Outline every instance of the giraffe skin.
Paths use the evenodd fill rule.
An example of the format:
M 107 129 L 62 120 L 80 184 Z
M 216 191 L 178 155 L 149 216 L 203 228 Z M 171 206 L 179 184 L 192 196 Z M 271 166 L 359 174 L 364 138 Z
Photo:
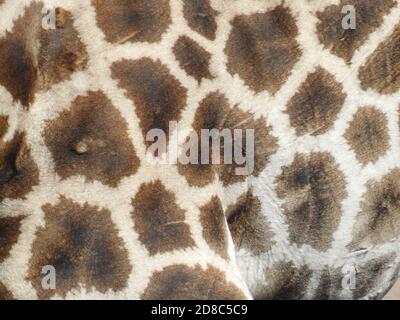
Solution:
M 0 299 L 380 299 L 398 278 L 400 267 L 400 2 L 396 0 L 322 0 L 233 0 L 81 0 L 0 0 Z M 202 129 L 255 129 L 255 170 L 249 177 L 234 175 L 235 165 L 159 165 L 146 160 L 146 133 L 154 127 L 169 132 L 169 121 L 177 121 L 183 132 L 198 132 Z M 357 27 L 354 31 L 341 29 L 342 7 L 348 3 L 356 7 Z M 43 266 L 55 266 L 57 278 L 55 289 L 43 288 Z M 43 19 L 51 3 L 55 8 L 55 28 L 44 28 Z M 355 278 L 355 287 L 346 287 L 342 282 L 349 274 Z

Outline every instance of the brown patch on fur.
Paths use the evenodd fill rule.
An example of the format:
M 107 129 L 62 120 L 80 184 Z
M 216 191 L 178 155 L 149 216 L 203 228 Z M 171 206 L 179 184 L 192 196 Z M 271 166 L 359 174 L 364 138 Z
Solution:
M 355 51 L 362 46 L 372 32 L 374 31 L 382 24 L 384 16 L 388 14 L 390 10 L 396 3 L 392 0 L 383 0 L 379 1 L 373 0 L 342 0 L 339 5 L 332 5 L 328 7 L 322 12 L 316 13 L 321 22 L 317 26 L 319 41 L 334 54 L 342 58 L 349 64 Z M 346 29 L 342 28 L 342 20 L 346 15 L 341 12 L 344 5 L 352 5 L 355 7 L 356 23 L 356 29 Z
M 144 58 L 136 61 L 124 60 L 117 62 L 112 65 L 112 70 L 113 78 L 118 80 L 120 86 L 125 90 L 127 95 L 135 104 L 135 110 L 140 120 L 140 125 L 144 136 L 152 129 L 162 129 L 168 136 L 169 128 L 169 122 L 179 120 L 181 112 L 186 105 L 187 91 L 180 83 L 177 79 L 170 74 L 168 68 L 161 64 L 160 61 L 154 61 L 148 58 Z M 145 141 L 148 146 L 153 143 Z
M 117 186 L 121 179 L 136 173 L 139 166 L 139 161 L 127 132 L 127 124 L 118 111 L 114 107 L 109 99 L 101 92 L 90 92 L 85 96 L 77 97 L 69 110 L 63 111 L 56 120 L 48 122 L 44 135 L 45 141 L 53 155 L 57 173 L 64 179 L 74 175 L 84 175 L 89 181 L 98 180 L 112 187 Z
M 267 89 L 270 94 L 275 94 L 287 80 L 295 63 L 299 60 L 301 53 L 296 39 L 298 31 L 295 21 L 288 9 L 281 6 L 279 6 L 271 11 L 264 13 L 258 13 L 247 16 L 243 15 L 235 17 L 231 22 L 233 28 L 228 40 L 225 52 L 228 57 L 227 69 L 231 75 L 238 74 L 251 89 L 257 93 Z
M 153 273 L 148 286 L 140 298 L 147 300 L 242 300 L 246 298 L 242 291 L 232 283 L 227 281 L 223 272 L 213 266 L 209 266 L 206 270 L 197 265 L 194 267 L 190 267 L 183 265 L 171 265 L 158 272 Z
M 292 98 L 289 103 L 287 109 L 290 119 L 291 126 L 295 128 L 297 135 L 301 135 L 310 134 L 314 136 L 326 133 L 333 125 L 344 103 L 346 96 L 343 92 L 343 88 L 341 84 L 336 81 L 334 77 L 325 70 L 319 67 L 316 71 L 309 75 L 296 94 Z
M 6 288 L 2 282 L 0 282 L 0 300 L 15 300 L 15 299 L 11 292 Z M 1 0 L 0 3 L 1 5 Z
M 13 198 L 11 199 L 23 198 L 32 190 L 33 186 L 38 185 L 39 181 L 39 174 L 37 166 L 31 156 L 30 151 L 27 145 L 25 135 L 22 133 L 16 133 L 13 139 L 10 141 L 0 144 L 0 202 L 6 198 Z
M 396 168 L 390 172 L 380 181 L 370 181 L 367 187 L 367 191 L 363 198 L 361 206 L 361 210 L 357 215 L 353 231 L 353 242 L 348 246 L 352 249 L 357 250 L 361 248 L 366 248 L 370 246 L 385 243 L 395 238 L 399 238 L 400 232 L 400 169 Z
M 306 265 L 300 268 L 296 268 L 292 263 L 285 263 L 281 262 L 273 267 L 266 270 L 265 273 L 267 284 L 258 284 L 253 293 L 255 299 L 260 300 L 298 300 L 303 299 L 312 274 L 311 269 L 310 271 Z
M 322 271 L 318 286 L 312 298 L 316 300 L 336 300 L 340 299 L 340 292 L 343 288 L 342 281 L 345 274 L 342 273 L 341 268 L 335 269 L 327 268 Z
M 201 129 L 217 129 L 221 131 L 224 129 L 230 129 L 232 135 L 234 129 L 242 129 L 243 147 L 246 147 L 245 129 L 254 129 L 254 170 L 252 175 L 256 176 L 264 169 L 268 162 L 271 155 L 276 152 L 278 146 L 276 138 L 271 135 L 271 127 L 268 126 L 263 118 L 255 119 L 251 113 L 245 112 L 236 107 L 231 108 L 226 98 L 218 92 L 213 92 L 202 100 L 199 107 L 196 112 L 193 127 L 199 138 L 201 137 Z M 219 174 L 221 180 L 225 186 L 238 182 L 244 181 L 248 176 L 236 175 L 235 169 L 244 166 L 236 164 L 233 160 L 233 164 L 193 164 L 186 165 L 178 164 L 178 170 L 180 174 L 184 175 L 190 185 L 202 187 L 212 182 L 216 174 Z M 224 151 L 224 141 L 221 136 L 221 163 L 223 163 Z M 211 145 L 211 138 L 210 141 L 199 141 L 199 146 L 203 143 Z M 210 145 L 210 163 L 212 154 Z M 244 149 L 242 154 L 246 156 Z
M 184 16 L 187 21 L 190 28 L 206 37 L 211 40 L 215 40 L 217 27 L 217 24 L 215 20 L 216 17 L 219 13 L 213 9 L 209 1 L 210 0 L 184 0 Z
M 368 59 L 365 65 L 360 68 L 359 77 L 362 89 L 365 90 L 372 89 L 382 94 L 390 95 L 396 93 L 400 88 L 400 25 L 398 25 L 392 35 L 380 45 Z
M 5 135 L 6 134 L 9 127 L 8 118 L 8 116 L 0 116 L 0 139 L 2 139 Z
M 379 300 L 383 298 L 397 279 L 398 271 L 394 272 L 394 276 L 389 283 L 385 279 L 395 263 L 396 258 L 394 254 L 388 254 L 384 256 L 369 261 L 363 265 L 358 266 L 357 269 L 356 280 L 357 278 L 356 287 L 353 293 L 353 299 L 358 299 L 365 298 L 373 290 L 377 288 L 382 286 L 382 283 L 387 283 L 386 290 L 379 292 L 372 296 L 369 296 L 369 299 Z
M 358 110 L 344 136 L 356 154 L 356 159 L 364 164 L 371 162 L 376 162 L 380 157 L 384 155 L 389 148 L 389 139 L 390 139 L 387 126 L 387 120 L 385 114 L 372 107 L 365 107 Z
M 27 278 L 33 285 L 40 299 L 49 298 L 55 295 L 59 295 L 65 298 L 68 292 L 74 289 L 79 289 L 82 285 L 90 292 L 93 287 L 105 294 L 108 290 L 119 291 L 126 288 L 129 275 L 132 269 L 128 257 L 128 253 L 122 240 L 118 235 L 118 231 L 113 222 L 109 211 L 86 204 L 82 206 L 62 196 L 56 206 L 48 205 L 42 206 L 45 213 L 45 225 L 36 232 L 36 238 L 32 246 L 33 254 L 29 263 L 29 272 Z M 55 267 L 57 280 L 56 290 L 43 290 L 41 283 L 43 275 L 41 274 L 42 266 L 51 265 Z
M 185 211 L 179 207 L 176 203 L 175 195 L 166 189 L 160 180 L 142 185 L 132 202 L 134 210 L 131 214 L 134 221 L 135 229 L 139 236 L 140 242 L 145 245 L 151 255 L 176 250 L 189 248 L 195 246 L 188 224 L 185 221 Z
M 0 219 L 0 263 L 2 263 L 8 256 L 13 246 L 18 240 L 20 233 L 21 222 L 25 217 L 5 217 Z
M 46 29 L 41 26 L 44 18 L 42 11 L 43 3 L 33 3 L 25 10 L 25 14 L 15 22 L 14 27 L 11 32 L 6 32 L 6 36 L 0 40 L 0 67 L 1 71 L 0 82 L 11 94 L 16 101 L 20 101 L 22 105 L 27 106 L 33 102 L 35 93 L 39 90 L 48 90 L 51 85 L 70 78 L 71 74 L 75 71 L 85 69 L 87 62 L 87 53 L 73 25 L 72 15 L 61 8 L 56 8 L 56 29 Z
M 56 8 L 56 28 L 47 30 L 44 29 L 40 36 L 40 43 L 41 45 L 38 58 L 38 63 L 40 83 L 40 90 L 46 90 L 55 84 L 70 78 L 73 72 L 82 70 L 87 67 L 88 59 L 88 54 L 84 45 L 81 41 L 78 33 L 73 25 L 73 18 L 71 13 L 61 8 Z
M 204 49 L 198 44 L 193 40 L 185 36 L 181 36 L 174 45 L 173 50 L 176 58 L 179 62 L 180 66 L 184 69 L 187 74 L 193 77 L 197 80 L 199 84 L 203 78 L 212 79 L 213 77 L 210 72 L 209 67 L 210 60 L 212 55 Z
M 228 207 L 226 214 L 230 231 L 237 251 L 243 248 L 249 251 L 254 255 L 258 255 L 271 249 L 273 235 L 268 221 L 261 211 L 261 204 L 258 198 L 254 196 L 251 192 L 247 192 L 239 198 L 237 202 Z
M 96 16 L 98 25 L 105 34 L 106 40 L 113 43 L 136 42 L 156 42 L 161 40 L 162 35 L 167 29 L 171 22 L 169 0 L 128 0 L 91 0 L 97 12 Z
M 334 158 L 327 152 L 320 153 L 302 154 L 296 154 L 294 161 L 290 166 L 286 166 L 282 168 L 282 173 L 276 180 L 277 185 L 276 190 L 279 198 L 285 200 L 284 206 L 283 206 L 290 233 L 290 240 L 298 245 L 307 244 L 318 250 L 327 250 L 330 246 L 333 234 L 337 228 L 341 217 L 341 202 L 347 196 L 345 178 L 336 163 Z
M 200 208 L 200 221 L 202 225 L 203 231 L 203 237 L 210 247 L 213 250 L 223 258 L 228 260 L 228 238 L 226 221 L 224 213 L 220 199 L 218 197 L 214 196 L 207 204 Z

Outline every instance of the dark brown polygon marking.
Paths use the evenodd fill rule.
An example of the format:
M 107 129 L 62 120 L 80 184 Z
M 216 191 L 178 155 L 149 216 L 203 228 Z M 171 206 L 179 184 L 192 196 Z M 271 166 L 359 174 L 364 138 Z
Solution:
M 0 283 L 0 301 L 3 300 L 15 300 L 14 296 L 12 294 L 5 286 L 1 281 Z M 1 0 L 0 3 L 1 5 Z
M 55 164 L 56 171 L 63 179 L 76 175 L 84 175 L 89 181 L 98 180 L 112 187 L 117 186 L 121 179 L 136 173 L 139 166 L 139 160 L 127 132 L 127 124 L 119 112 L 102 92 L 91 92 L 84 96 L 79 96 L 73 101 L 70 109 L 61 113 L 58 118 L 47 123 L 44 133 L 45 142 L 52 153 Z
M 273 241 L 272 239 L 273 235 L 268 221 L 261 211 L 261 204 L 258 198 L 256 197 L 250 191 L 240 196 L 238 201 L 227 208 L 226 214 L 230 231 L 233 239 L 236 251 L 241 249 L 245 249 L 255 255 L 261 254 L 271 249 Z
M 9 125 L 8 121 L 9 117 L 7 116 L 1 116 L 0 114 L 0 139 L 2 139 L 5 135 L 6 134 L 9 127 Z
M 190 267 L 183 265 L 174 265 L 163 268 L 163 270 L 153 274 L 148 285 L 141 298 L 148 300 L 242 300 L 246 298 L 240 289 L 232 283 L 227 281 L 223 272 L 213 266 L 209 266 L 204 271 L 200 266 Z
M 367 191 L 363 198 L 360 211 L 357 216 L 353 230 L 353 240 L 349 247 L 353 250 L 358 250 L 390 241 L 399 237 L 400 233 L 400 169 L 396 168 L 383 177 L 380 181 L 370 181 L 367 186 Z
M 317 26 L 318 37 L 321 43 L 334 54 L 342 58 L 348 63 L 350 63 L 355 51 L 361 47 L 368 38 L 370 34 L 378 28 L 382 24 L 384 16 L 388 14 L 391 8 L 395 5 L 395 1 L 391 0 L 383 0 L 379 1 L 373 0 L 342 0 L 339 5 L 332 5 L 328 7 L 322 12 L 316 13 L 320 21 Z M 345 5 L 354 5 L 356 17 L 356 29 L 346 29 L 342 28 L 342 21 L 346 15 L 341 12 Z
M 379 46 L 368 59 L 366 63 L 360 69 L 359 74 L 359 78 L 361 82 L 361 86 L 363 90 L 371 89 L 381 94 L 390 95 L 395 94 L 400 88 L 400 25 L 398 25 L 392 35 L 382 43 Z
M 48 205 L 42 206 L 45 214 L 45 223 L 36 233 L 36 238 L 32 246 L 32 256 L 29 263 L 29 272 L 27 278 L 33 285 L 40 299 L 50 298 L 55 295 L 65 298 L 67 293 L 74 289 L 78 289 L 82 286 L 89 291 L 95 289 L 102 293 L 109 291 L 119 291 L 126 288 L 129 275 L 132 269 L 123 240 L 118 235 L 118 231 L 111 218 L 110 211 L 86 204 L 82 206 L 62 196 L 56 206 Z M 56 289 L 45 290 L 42 286 L 42 267 L 49 265 L 54 266 L 56 273 Z
M 96 14 L 97 24 L 105 34 L 106 40 L 113 43 L 136 42 L 156 42 L 161 40 L 162 35 L 167 29 L 171 22 L 169 0 L 113 0 L 91 0 L 96 10 Z
M 370 162 L 375 162 L 389 150 L 390 140 L 387 124 L 387 120 L 385 114 L 372 107 L 365 107 L 358 110 L 344 136 L 354 151 L 357 159 L 359 161 L 364 165 Z
M 39 184 L 39 173 L 38 168 L 31 156 L 30 149 L 28 148 L 26 138 L 24 133 L 17 132 L 11 141 L 5 142 L 0 142 L 0 203 L 4 198 L 20 199 L 24 199 L 27 194 L 31 191 L 33 187 Z
M 212 7 L 209 0 L 184 0 L 184 16 L 187 21 L 190 28 L 206 37 L 211 40 L 215 40 L 216 35 L 217 25 L 215 19 L 218 14 Z
M 291 165 L 282 167 L 282 173 L 276 180 L 276 189 L 278 197 L 285 201 L 283 207 L 286 218 L 288 224 L 290 241 L 298 245 L 306 244 L 311 246 L 318 250 L 324 251 L 329 248 L 333 239 L 333 234 L 336 230 L 340 221 L 341 215 L 341 202 L 347 195 L 345 178 L 332 156 L 326 152 L 316 152 L 308 155 L 304 154 L 296 154 L 295 158 Z
M 132 202 L 133 207 L 132 218 L 134 221 L 135 230 L 139 235 L 139 240 L 147 249 L 151 255 L 176 250 L 189 248 L 195 246 L 195 244 L 192 238 L 189 226 L 185 221 L 185 211 L 176 204 L 175 196 L 171 191 L 167 191 L 161 181 L 157 180 L 156 181 L 142 185 Z
M 341 84 L 336 81 L 334 77 L 325 70 L 319 67 L 316 71 L 309 75 L 298 91 L 289 102 L 286 111 L 289 114 L 291 126 L 295 128 L 297 135 L 302 135 L 309 134 L 314 136 L 322 134 L 328 131 L 333 125 L 344 103 L 346 96 L 343 92 L 343 88 Z
M 209 67 L 211 56 L 211 54 L 204 49 L 198 44 L 193 40 L 185 36 L 181 36 L 177 41 L 173 47 L 173 51 L 177 60 L 178 60 L 181 67 L 189 75 L 193 77 L 197 80 L 199 84 L 203 78 L 212 79 L 213 77 L 210 72 Z
M 200 105 L 196 112 L 193 127 L 198 136 L 201 137 L 201 129 L 217 129 L 221 131 L 224 129 L 230 129 L 233 136 L 233 129 L 242 129 L 243 146 L 246 146 L 245 129 L 254 129 L 254 170 L 252 175 L 257 176 L 265 167 L 268 163 L 270 156 L 275 153 L 278 147 L 276 138 L 271 133 L 271 127 L 267 125 L 263 118 L 255 119 L 251 113 L 242 111 L 236 106 L 231 108 L 226 98 L 218 92 L 212 92 L 205 97 L 200 103 Z M 243 175 L 236 175 L 235 169 L 244 165 L 232 164 L 191 164 L 186 165 L 178 164 L 178 170 L 187 180 L 190 185 L 201 187 L 206 185 L 212 182 L 217 174 L 218 174 L 224 186 L 243 181 L 248 177 Z M 221 136 L 221 162 L 223 162 L 224 142 Z M 201 143 L 211 143 L 211 138 L 210 141 L 199 141 L 199 151 Z M 246 156 L 245 149 L 242 154 Z M 210 151 L 210 163 L 212 154 Z
M 224 259 L 228 259 L 228 241 L 227 226 L 225 216 L 220 199 L 218 197 L 214 196 L 208 203 L 200 208 L 200 220 L 203 230 L 203 237 L 210 247 L 213 250 Z
M 237 16 L 231 21 L 232 31 L 227 42 L 225 52 L 228 57 L 227 69 L 231 75 L 238 74 L 243 81 L 256 93 L 266 90 L 271 94 L 275 94 L 287 80 L 295 63 L 299 60 L 301 53 L 296 38 L 298 34 L 296 23 L 289 10 L 283 6 L 279 6 L 269 12 Z
M 0 264 L 9 256 L 10 251 L 14 245 L 18 240 L 21 230 L 20 232 L 21 223 L 24 217 L 5 217 L 0 219 Z
M 118 81 L 120 86 L 125 90 L 127 95 L 135 104 L 135 110 L 140 120 L 140 125 L 144 136 L 152 129 L 162 129 L 168 136 L 169 130 L 169 121 L 179 121 L 182 109 L 186 106 L 187 91 L 180 83 L 177 79 L 170 74 L 168 68 L 161 64 L 160 61 L 154 61 L 148 58 L 144 58 L 136 61 L 128 60 L 122 60 L 112 65 L 112 77 Z M 145 142 L 149 145 L 151 142 Z

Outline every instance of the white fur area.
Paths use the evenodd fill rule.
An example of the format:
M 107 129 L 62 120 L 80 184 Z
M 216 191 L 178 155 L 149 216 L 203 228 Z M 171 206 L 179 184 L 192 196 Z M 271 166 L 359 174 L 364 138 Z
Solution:
M 31 284 L 25 280 L 31 255 L 31 248 L 38 227 L 44 224 L 43 204 L 57 204 L 61 194 L 80 204 L 86 203 L 110 210 L 112 218 L 127 249 L 133 270 L 126 289 L 117 293 L 110 291 L 103 295 L 93 288 L 70 291 L 66 299 L 138 299 L 148 284 L 151 274 L 169 265 L 181 263 L 188 265 L 214 266 L 225 272 L 227 279 L 237 285 L 249 298 L 256 285 L 269 284 L 264 271 L 278 262 L 292 263 L 297 267 L 306 265 L 315 272 L 307 290 L 308 297 L 312 297 L 318 285 L 321 271 L 327 268 L 339 268 L 345 264 L 364 265 L 389 253 L 397 253 L 397 260 L 370 295 L 387 290 L 400 262 L 400 239 L 360 252 L 349 252 L 346 246 L 351 242 L 352 230 L 368 180 L 381 178 L 400 163 L 399 92 L 391 96 L 382 96 L 372 91 L 362 91 L 356 72 L 384 39 L 390 35 L 400 20 L 400 2 L 385 18 L 380 28 L 376 30 L 356 53 L 350 66 L 322 47 L 316 35 L 316 13 L 331 4 L 338 4 L 340 0 L 299 0 L 285 1 L 297 23 L 299 31 L 297 39 L 303 54 L 294 67 L 288 80 L 274 97 L 265 91 L 255 95 L 237 75 L 233 77 L 226 69 L 227 57 L 223 51 L 231 29 L 230 21 L 237 15 L 268 11 L 283 2 L 279 0 L 211 0 L 213 8 L 220 12 L 216 19 L 218 26 L 215 41 L 211 41 L 190 29 L 183 17 L 182 0 L 171 0 L 172 23 L 157 44 L 141 43 L 114 45 L 106 42 L 103 32 L 96 24 L 95 11 L 89 0 L 43 0 L 45 4 L 62 7 L 74 16 L 74 24 L 90 56 L 88 70 L 74 73 L 70 79 L 54 86 L 46 92 L 38 92 L 29 112 L 13 101 L 6 89 L 0 86 L 0 114 L 9 115 L 10 128 L 4 138 L 7 142 L 17 130 L 26 132 L 33 159 L 40 169 L 40 185 L 33 188 L 26 199 L 16 200 L 5 199 L 0 205 L 0 216 L 27 215 L 22 224 L 20 238 L 13 247 L 9 256 L 0 266 L 0 279 L 17 299 L 36 299 L 37 295 Z M 200 101 L 210 92 L 218 91 L 224 94 L 232 106 L 236 105 L 244 111 L 253 113 L 255 118 L 263 117 L 272 129 L 272 135 L 279 140 L 280 149 L 271 157 L 268 165 L 259 176 L 226 188 L 217 180 L 203 188 L 191 187 L 174 165 L 152 165 L 146 161 L 144 141 L 134 104 L 111 77 L 110 64 L 123 59 L 139 59 L 146 56 L 162 62 L 187 90 L 187 103 L 179 123 L 181 130 L 189 130 Z M 56 118 L 63 111 L 68 109 L 75 97 L 86 94 L 90 90 L 102 90 L 126 120 L 129 136 L 142 165 L 135 175 L 123 179 L 117 188 L 111 188 L 99 182 L 88 183 L 82 175 L 63 180 L 56 174 L 51 153 L 45 145 L 42 133 L 47 121 Z M 289 241 L 288 228 L 282 209 L 282 203 L 275 194 L 274 179 L 280 175 L 282 166 L 290 165 L 296 153 L 309 153 L 315 151 L 328 151 L 335 159 L 346 180 L 348 197 L 343 201 L 341 222 L 335 233 L 331 248 L 324 252 L 320 252 L 306 245 L 299 247 Z M 257 257 L 244 250 L 235 253 L 233 241 L 229 241 L 229 262 L 225 261 L 211 250 L 203 237 L 198 209 L 208 202 L 213 195 L 220 195 L 225 209 L 249 188 L 260 199 L 264 215 L 269 221 L 274 237 L 271 251 Z M 185 219 L 189 226 L 196 245 L 196 249 L 175 251 L 161 255 L 151 256 L 140 242 L 130 215 L 133 209 L 130 202 L 142 184 L 159 178 L 169 191 L 175 192 L 177 204 L 186 212 Z M 347 99 L 332 130 L 324 135 L 297 137 L 285 112 L 287 103 L 307 77 L 318 66 L 322 66 L 343 84 Z M 391 150 L 374 165 L 361 166 L 343 136 L 359 106 L 374 106 L 387 116 Z M 210 70 L 215 78 L 203 80 L 200 85 L 182 70 L 171 49 L 180 35 L 187 35 L 212 54 Z M 22 13 L 24 7 L 37 0 L 7 0 L 0 8 L 0 37 L 12 29 L 13 23 Z M 353 298 L 350 292 L 338 292 L 344 298 Z

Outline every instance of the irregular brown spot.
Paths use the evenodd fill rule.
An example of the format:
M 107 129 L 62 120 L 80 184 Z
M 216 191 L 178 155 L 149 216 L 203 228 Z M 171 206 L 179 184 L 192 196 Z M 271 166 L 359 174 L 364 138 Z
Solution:
M 0 219 L 0 264 L 8 257 L 10 251 L 13 246 L 17 241 L 20 234 L 21 221 L 25 218 L 23 217 L 5 217 Z
M 356 154 L 356 159 L 364 164 L 371 162 L 376 162 L 380 157 L 384 155 L 389 148 L 389 139 L 390 139 L 387 126 L 387 120 L 385 114 L 372 107 L 366 107 L 358 110 L 344 136 Z
M 356 287 L 353 293 L 353 299 L 359 299 L 364 298 L 373 291 L 380 287 L 386 286 L 386 290 L 377 293 L 369 298 L 378 300 L 382 299 L 385 295 L 390 289 L 397 279 L 398 271 L 393 272 L 393 265 L 395 264 L 396 257 L 392 254 L 388 254 L 381 257 L 369 261 L 363 265 L 357 266 L 356 281 Z M 392 279 L 388 282 L 386 278 L 389 272 L 395 273 Z
M 312 298 L 318 300 L 337 300 L 341 298 L 340 293 L 343 289 L 342 280 L 346 274 L 342 273 L 341 268 L 337 269 L 332 268 L 327 268 L 322 271 L 320 278 L 318 286 Z
M 321 22 L 317 26 L 319 41 L 334 54 L 342 58 L 348 63 L 350 63 L 354 53 L 368 38 L 370 34 L 374 31 L 382 24 L 384 16 L 388 14 L 391 8 L 395 5 L 395 1 L 391 0 L 384 0 L 380 1 L 372 0 L 342 0 L 339 5 L 333 5 L 328 7 L 322 12 L 316 13 Z M 355 7 L 356 21 L 356 29 L 344 29 L 342 26 L 342 21 L 348 13 L 342 13 L 342 10 L 345 5 L 351 5 Z
M 57 173 L 64 179 L 74 175 L 84 175 L 89 181 L 98 180 L 112 187 L 117 186 L 121 179 L 135 173 L 139 166 L 139 161 L 127 132 L 127 124 L 118 111 L 114 107 L 109 99 L 101 92 L 90 92 L 85 96 L 77 97 L 69 110 L 62 112 L 58 118 L 47 123 L 44 136 L 45 141 L 53 156 Z
M 260 283 L 256 287 L 253 293 L 255 299 L 260 300 L 299 300 L 304 298 L 308 284 L 312 274 L 311 269 L 310 271 L 306 265 L 300 268 L 296 268 L 292 263 L 285 263 L 281 262 L 271 268 L 266 268 L 265 275 L 267 284 L 265 285 Z
M 47 30 L 43 28 L 40 37 L 40 43 L 41 45 L 38 57 L 39 78 L 40 82 L 39 85 L 41 90 L 47 90 L 52 85 L 71 78 L 72 73 L 86 68 L 88 61 L 88 54 L 84 45 L 81 41 L 78 33 L 73 25 L 73 18 L 71 13 L 61 8 L 56 8 L 56 28 L 50 28 Z
M 273 235 L 269 223 L 261 210 L 261 204 L 258 198 L 254 196 L 251 192 L 248 192 L 241 196 L 236 203 L 229 206 L 226 212 L 229 227 L 234 243 L 236 251 L 237 251 L 243 248 L 249 251 L 255 255 L 258 255 L 271 249 Z
M 195 246 L 188 224 L 185 221 L 185 211 L 179 207 L 176 203 L 175 195 L 171 192 L 170 193 L 158 179 L 157 181 L 142 185 L 132 202 L 134 209 L 132 213 L 132 217 L 134 221 L 135 229 L 138 233 L 140 242 L 145 245 L 151 255 L 175 250 L 184 249 Z
M 206 37 L 211 40 L 215 40 L 216 35 L 217 25 L 215 19 L 218 14 L 218 12 L 213 9 L 209 1 L 210 0 L 184 0 L 184 16 L 187 21 L 190 28 Z
M 301 53 L 296 39 L 298 31 L 295 21 L 288 9 L 282 6 L 278 6 L 273 10 L 266 13 L 258 13 L 247 16 L 243 15 L 235 17 L 232 21 L 232 31 L 229 37 L 225 51 L 228 57 L 227 70 L 233 75 L 238 74 L 251 89 L 257 93 L 267 89 L 270 94 L 275 94 L 287 80 L 295 63 L 299 60 Z
M 360 211 L 357 216 L 353 230 L 353 242 L 348 246 L 352 249 L 356 250 L 387 242 L 395 238 L 399 238 L 400 232 L 400 169 L 396 168 L 383 177 L 381 181 L 370 181 L 367 187 L 367 191 L 363 198 Z
M 345 178 L 332 156 L 326 152 L 321 153 L 301 154 L 296 154 L 294 161 L 290 166 L 286 166 L 282 168 L 282 173 L 276 180 L 277 185 L 276 190 L 279 198 L 285 200 L 283 207 L 289 229 L 290 236 L 290 240 L 298 245 L 306 244 L 311 246 L 318 250 L 327 250 L 330 246 L 334 232 L 337 228 L 341 217 L 341 202 L 347 196 Z
M 6 288 L 2 282 L 0 282 L 0 300 L 15 300 L 15 299 L 11 292 Z M 0 3 L 1 5 L 1 0 Z
M 148 286 L 140 298 L 147 300 L 242 300 L 246 298 L 242 291 L 232 283 L 227 281 L 223 272 L 213 266 L 209 266 L 205 270 L 197 265 L 193 268 L 183 265 L 173 265 L 164 268 L 162 271 L 153 273 Z
M 238 164 L 233 160 L 233 164 L 223 164 L 224 156 L 224 141 L 222 133 L 223 129 L 229 129 L 232 138 L 234 129 L 242 129 L 243 146 L 242 156 L 252 156 L 246 154 L 246 137 L 245 130 L 249 129 L 254 131 L 254 167 L 253 176 L 257 176 L 264 169 L 268 162 L 271 155 L 276 152 L 278 146 L 276 138 L 271 135 L 271 127 L 267 125 L 263 118 L 255 119 L 251 113 L 241 111 L 237 106 L 231 108 L 226 98 L 218 92 L 213 92 L 201 101 L 199 107 L 196 111 L 193 128 L 201 140 L 201 129 L 206 129 L 210 130 L 215 129 L 219 130 L 221 134 L 220 138 L 221 144 L 220 153 L 221 164 L 190 164 L 186 165 L 178 164 L 178 170 L 180 174 L 184 175 L 190 185 L 201 187 L 212 182 L 216 174 L 219 174 L 221 180 L 225 186 L 245 180 L 248 176 L 236 174 L 236 169 L 245 166 L 242 164 Z M 199 150 L 201 150 L 201 144 L 208 144 L 210 147 L 210 157 L 209 162 L 212 163 L 212 158 L 211 137 L 209 141 L 199 141 Z M 231 155 L 234 154 L 233 150 L 234 146 L 232 143 Z M 199 152 L 199 163 L 201 158 Z
M 289 114 L 291 126 L 295 128 L 297 135 L 311 134 L 315 136 L 327 132 L 333 125 L 344 103 L 346 96 L 343 92 L 343 88 L 341 84 L 337 82 L 333 76 L 323 69 L 319 67 L 315 72 L 309 75 L 297 92 L 288 103 L 287 112 Z
M 0 139 L 2 139 L 7 132 L 7 131 L 9 127 L 8 120 L 8 116 L 0 116 Z
M 41 27 L 42 13 L 42 4 L 38 3 L 34 3 L 26 8 L 24 14 L 15 23 L 11 32 L 7 31 L 4 38 L 0 39 L 0 85 L 4 86 L 11 94 L 15 101 L 19 101 L 22 105 L 27 106 L 33 101 L 36 87 L 36 81 L 38 76 L 37 65 L 37 59 L 34 50 L 34 46 L 33 39 L 36 39 Z
M 97 25 L 102 29 L 105 34 L 107 41 L 115 43 L 134 42 L 156 42 L 160 40 L 162 35 L 167 29 L 171 22 L 170 13 L 170 7 L 169 0 L 132 0 L 128 1 L 124 0 L 91 0 L 96 10 Z
M 368 59 L 365 65 L 360 68 L 359 77 L 362 89 L 365 90 L 372 89 L 382 94 L 390 95 L 396 93 L 400 88 L 400 25 L 398 25 L 392 35 L 380 45 Z
M 152 129 L 162 129 L 168 137 L 169 129 L 169 122 L 179 120 L 181 112 L 186 105 L 187 91 L 176 78 L 170 75 L 168 68 L 163 65 L 158 61 L 156 62 L 148 58 L 144 58 L 136 61 L 124 60 L 117 62 L 112 65 L 112 70 L 113 78 L 118 80 L 121 87 L 126 90 L 127 95 L 135 104 L 135 110 L 140 120 L 140 125 L 144 136 Z M 149 141 L 145 143 L 151 144 Z
M 179 62 L 180 66 L 184 69 L 187 74 L 193 77 L 197 80 L 199 84 L 203 78 L 212 79 L 213 77 L 210 72 L 209 67 L 210 60 L 212 55 L 204 49 L 193 40 L 185 36 L 181 36 L 174 45 L 173 50 L 176 58 Z
M 210 247 L 213 250 L 223 258 L 228 260 L 228 240 L 226 220 L 220 199 L 218 197 L 214 196 L 207 204 L 200 208 L 200 221 L 202 225 L 203 231 L 203 237 Z
M 37 166 L 31 157 L 30 150 L 27 145 L 26 139 L 24 133 L 16 133 L 12 140 L 4 143 L 0 143 L 0 202 L 5 198 L 13 198 L 11 199 L 23 198 L 31 191 L 34 186 L 39 184 L 39 174 Z
M 55 295 L 59 295 L 65 298 L 66 294 L 73 289 L 78 289 L 83 285 L 89 292 L 94 288 L 105 294 L 108 290 L 119 291 L 126 288 L 129 275 L 132 269 L 128 257 L 128 253 L 124 246 L 123 240 L 118 236 L 118 231 L 113 222 L 109 211 L 86 204 L 82 206 L 62 196 L 56 206 L 48 205 L 42 206 L 45 213 L 45 225 L 36 232 L 36 238 L 32 246 L 32 256 L 29 263 L 29 272 L 27 278 L 32 284 L 40 299 L 49 298 Z M 42 267 L 48 265 L 54 266 L 56 273 L 57 284 L 55 290 L 44 290 L 41 284 L 43 275 L 41 273 Z

